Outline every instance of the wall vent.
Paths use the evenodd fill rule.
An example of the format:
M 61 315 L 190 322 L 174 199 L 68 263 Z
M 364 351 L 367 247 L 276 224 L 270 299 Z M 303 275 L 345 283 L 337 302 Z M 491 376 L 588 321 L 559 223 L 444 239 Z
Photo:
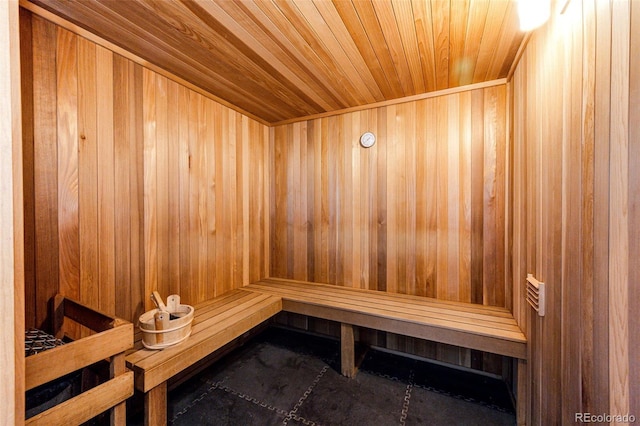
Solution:
M 545 315 L 545 284 L 541 282 L 534 278 L 532 274 L 528 274 L 527 279 L 527 301 L 538 314 L 541 317 Z

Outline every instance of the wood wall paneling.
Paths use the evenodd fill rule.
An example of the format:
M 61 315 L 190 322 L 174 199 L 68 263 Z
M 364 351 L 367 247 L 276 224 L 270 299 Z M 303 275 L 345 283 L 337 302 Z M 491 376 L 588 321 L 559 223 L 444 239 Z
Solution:
M 640 239 L 640 185 L 636 184 L 640 181 L 640 132 L 638 126 L 632 124 L 640 121 L 640 58 L 635 54 L 631 53 L 629 57 L 629 115 L 628 120 L 630 124 L 628 137 L 629 145 L 628 157 L 629 161 L 629 185 L 628 189 L 629 209 L 629 259 L 637 259 L 640 254 L 640 248 L 637 243 Z M 629 413 L 640 413 L 640 373 L 635 356 L 640 350 L 640 334 L 636 331 L 640 329 L 640 321 L 636 313 L 637 306 L 633 303 L 640 300 L 640 289 L 638 285 L 631 284 L 640 282 L 640 265 L 636 262 L 630 261 L 628 294 L 629 344 L 629 392 L 630 396 Z M 640 6 L 635 2 L 630 2 L 630 34 L 637 34 L 640 29 Z M 640 47 L 640 37 L 632 36 L 629 42 L 629 52 L 637 52 Z
M 97 107 L 96 103 L 97 99 L 95 57 L 96 45 L 82 38 L 78 38 L 78 90 L 79 94 L 78 117 L 79 138 L 78 159 L 79 227 L 79 241 L 80 287 L 78 296 L 81 302 L 97 309 L 99 305 L 98 216 L 97 177 L 98 164 L 97 152 Z M 40 282 L 35 282 L 36 288 L 40 288 Z M 42 125 L 36 121 L 35 126 Z
M 59 206 L 58 227 L 60 231 L 59 252 L 60 288 L 64 288 L 66 294 L 77 297 L 79 293 L 79 268 L 78 257 L 79 249 L 78 226 L 78 189 L 77 185 L 78 157 L 78 124 L 77 43 L 76 36 L 69 32 L 57 30 L 57 50 L 56 54 L 57 80 L 57 132 L 59 143 L 57 148 L 58 196 L 57 205 Z
M 193 304 L 266 276 L 268 238 L 265 227 L 268 220 L 268 134 L 267 127 L 189 88 L 29 12 L 22 12 L 24 75 L 34 75 L 23 81 L 25 129 L 25 221 L 27 225 L 27 263 L 34 271 L 25 288 L 28 324 L 36 327 L 46 322 L 48 300 L 57 291 L 79 299 L 88 305 L 133 321 L 152 305 L 148 295 L 157 288 L 162 294 L 179 293 L 185 303 Z M 250 240 L 251 231 L 260 236 Z
M 35 294 L 35 326 L 47 326 L 47 302 L 56 293 L 58 286 L 58 253 L 57 168 L 57 159 L 56 144 L 51 143 L 57 139 L 57 120 L 55 95 L 56 89 L 55 49 L 56 27 L 44 20 L 36 17 L 32 20 L 33 43 L 33 64 L 34 104 L 33 108 L 34 124 L 34 147 L 33 169 L 39 171 L 34 177 L 34 222 L 36 234 L 34 252 L 36 270 L 34 278 L 40 285 L 40 291 Z
M 275 126 L 272 131 L 271 231 L 270 276 L 437 297 L 446 299 L 506 306 L 507 284 L 504 262 L 506 255 L 506 163 L 507 159 L 506 114 L 506 85 L 421 100 Z M 430 345 L 396 336 L 375 336 L 375 341 L 397 350 L 419 350 L 423 355 L 434 349 Z M 439 359 L 471 366 L 470 352 L 451 347 L 437 346 Z M 476 355 L 474 366 L 501 374 L 502 358 Z M 364 131 L 373 131 L 377 137 L 376 145 L 367 149 L 361 148 L 358 141 Z
M 497 265 L 504 256 L 504 234 L 506 138 L 505 132 L 506 94 L 505 86 L 336 116 L 277 126 L 273 130 L 271 230 L 272 246 L 271 275 L 299 279 L 322 278 L 335 284 L 361 287 L 362 282 L 369 282 L 369 288 L 416 294 L 435 295 L 453 300 L 471 301 L 471 267 L 490 270 L 479 283 L 488 304 L 505 305 L 504 266 Z M 368 150 L 359 146 L 359 135 L 368 130 L 376 132 L 377 144 Z M 373 251 L 372 239 L 386 232 L 384 240 L 376 239 L 378 249 L 364 261 L 364 250 Z M 330 258 L 329 273 L 317 273 L 323 258 Z M 472 233 L 477 240 L 492 238 L 496 243 L 472 244 Z M 351 265 L 369 265 L 369 270 L 355 270 Z M 473 176 L 482 176 L 483 186 L 474 182 Z M 380 277 L 381 266 L 384 288 L 372 276 Z M 477 264 L 479 259 L 487 264 L 483 268 Z M 424 250 L 431 250 L 435 256 L 426 255 Z M 438 258 L 438 266 L 428 264 Z
M 638 369 L 636 316 L 631 313 L 637 304 L 635 276 L 638 272 L 630 260 L 634 252 L 638 226 L 637 137 L 632 121 L 637 114 L 638 96 L 632 48 L 638 45 L 638 11 L 633 2 L 571 2 L 563 14 L 553 14 L 550 23 L 533 34 L 510 83 L 513 94 L 513 281 L 516 298 L 527 273 L 533 273 L 549 287 L 545 318 L 538 318 L 525 303 L 515 304 L 515 316 L 520 318 L 530 342 L 529 373 L 528 424 L 574 423 L 576 413 L 607 413 L 615 416 L 633 414 L 640 398 L 634 378 Z
M 24 255 L 25 283 L 29 283 L 25 287 L 25 326 L 30 327 L 35 326 L 36 317 L 35 286 L 30 284 L 34 283 L 36 270 L 35 265 L 35 216 L 34 161 L 34 131 L 33 120 L 34 116 L 33 85 L 21 84 L 21 90 L 22 109 L 28 112 L 22 114 L 22 143 L 23 159 L 23 170 L 24 236 L 25 251 Z M 20 8 L 20 47 L 21 81 L 33 81 L 33 62 L 34 58 L 32 46 L 32 14 Z
M 617 413 L 628 413 L 630 407 L 629 380 L 630 362 L 629 341 L 629 285 L 638 285 L 629 281 L 629 186 L 629 101 L 630 19 L 630 1 L 625 1 L 612 2 L 612 24 L 611 58 L 612 65 L 611 77 L 610 140 L 610 161 L 611 165 L 609 181 L 610 222 L 609 249 L 609 322 L 610 332 L 609 337 L 610 359 L 609 363 L 610 411 Z

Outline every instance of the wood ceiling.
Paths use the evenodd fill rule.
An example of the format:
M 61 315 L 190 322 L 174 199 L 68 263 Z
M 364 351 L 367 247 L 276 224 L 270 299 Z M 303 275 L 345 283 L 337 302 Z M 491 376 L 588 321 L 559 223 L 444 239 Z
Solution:
M 36 4 L 96 34 L 261 119 L 270 123 L 379 102 L 506 77 L 525 36 L 518 28 L 515 1 L 505 0 L 128 0 L 31 0 Z

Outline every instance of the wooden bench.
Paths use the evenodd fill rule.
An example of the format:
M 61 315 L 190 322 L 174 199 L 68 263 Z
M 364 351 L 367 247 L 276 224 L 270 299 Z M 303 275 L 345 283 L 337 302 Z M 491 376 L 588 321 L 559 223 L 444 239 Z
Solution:
M 167 381 L 281 311 L 285 311 L 341 322 L 341 368 L 343 376 L 352 377 L 356 374 L 355 358 L 354 325 L 507 356 L 519 359 L 518 368 L 522 367 L 527 351 L 525 337 L 508 309 L 467 303 L 452 302 L 422 297 L 365 290 L 322 284 L 280 279 L 265 279 L 196 306 L 191 336 L 183 343 L 161 350 L 150 350 L 139 347 L 126 356 L 127 366 L 135 372 L 135 388 L 145 393 L 145 424 L 152 425 L 166 424 Z M 522 418 L 524 414 L 519 407 L 518 418 Z
M 136 350 L 127 354 L 126 359 L 127 366 L 134 371 L 136 389 L 144 393 L 145 415 L 145 425 L 166 425 L 167 417 L 167 381 L 179 373 L 185 370 L 281 311 L 282 305 L 280 297 L 242 290 L 234 290 L 219 297 L 195 306 L 191 337 L 179 344 L 162 350 L 151 350 L 142 348 L 138 337 Z
M 282 298 L 282 309 L 285 311 L 341 322 L 341 369 L 344 376 L 353 377 L 356 373 L 354 342 L 354 326 L 364 327 L 487 352 L 517 358 L 518 379 L 517 400 L 524 400 L 525 387 L 523 381 L 527 351 L 527 340 L 510 311 L 504 308 L 440 300 L 410 295 L 396 294 L 331 285 L 271 278 L 249 285 L 245 289 Z M 517 406 L 518 424 L 524 423 L 524 403 Z

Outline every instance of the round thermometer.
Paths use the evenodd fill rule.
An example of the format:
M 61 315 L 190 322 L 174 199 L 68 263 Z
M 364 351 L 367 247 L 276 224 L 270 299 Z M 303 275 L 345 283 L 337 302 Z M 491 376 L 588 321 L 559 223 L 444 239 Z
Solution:
M 363 147 L 368 148 L 374 145 L 376 138 L 374 134 L 370 132 L 365 132 L 360 138 L 360 143 Z

